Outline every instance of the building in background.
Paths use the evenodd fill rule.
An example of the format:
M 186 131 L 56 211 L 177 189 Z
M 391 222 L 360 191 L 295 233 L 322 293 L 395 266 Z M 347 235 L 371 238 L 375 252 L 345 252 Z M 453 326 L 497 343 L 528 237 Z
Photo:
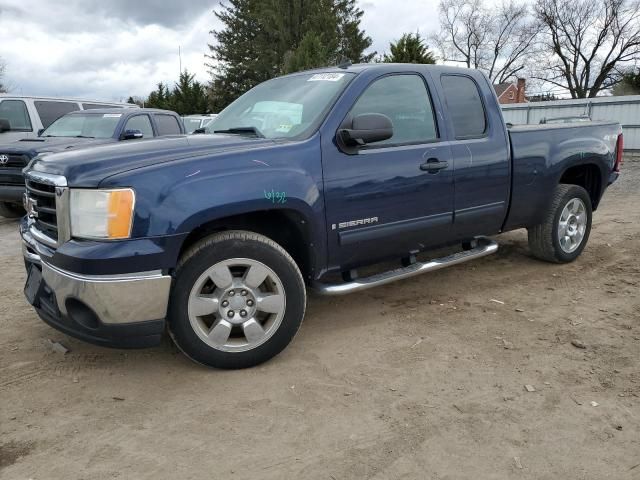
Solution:
M 493 85 L 496 92 L 500 104 L 507 104 L 524 103 L 528 102 L 525 96 L 525 78 L 518 78 L 517 83 L 507 82 Z

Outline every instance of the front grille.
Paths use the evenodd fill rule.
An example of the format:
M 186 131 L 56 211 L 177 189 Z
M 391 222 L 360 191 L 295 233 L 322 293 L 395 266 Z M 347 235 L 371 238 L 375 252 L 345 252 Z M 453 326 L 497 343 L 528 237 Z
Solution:
M 24 154 L 14 154 L 8 153 L 10 154 L 5 154 L 8 158 L 8 162 L 0 164 L 0 168 L 24 168 L 28 164 L 29 160 L 29 156 Z M 0 155 L 3 155 L 1 151 Z
M 58 238 L 58 225 L 56 207 L 56 201 L 55 186 L 37 181 L 27 177 L 26 184 L 27 194 L 33 205 L 33 212 L 28 212 L 33 219 L 36 228 L 41 232 L 57 242 Z

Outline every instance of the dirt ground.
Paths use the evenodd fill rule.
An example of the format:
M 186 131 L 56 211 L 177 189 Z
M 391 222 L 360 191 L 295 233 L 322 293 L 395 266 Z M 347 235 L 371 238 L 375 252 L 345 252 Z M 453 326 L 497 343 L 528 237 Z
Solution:
M 640 160 L 625 162 L 623 178 L 609 190 L 596 214 L 590 243 L 578 262 L 561 266 L 542 263 L 528 256 L 525 231 L 499 236 L 499 254 L 399 283 L 342 298 L 310 297 L 306 319 L 295 341 L 279 357 L 259 367 L 242 371 L 214 371 L 192 364 L 168 342 L 155 349 L 138 351 L 109 350 L 83 343 L 50 329 L 36 317 L 22 296 L 24 277 L 16 222 L 0 219 L 0 280 L 4 291 L 0 303 L 0 479 L 9 479 L 356 479 L 640 479 Z M 71 350 L 65 355 L 51 350 L 46 340 L 60 341 Z M 571 345 L 575 339 L 587 348 Z

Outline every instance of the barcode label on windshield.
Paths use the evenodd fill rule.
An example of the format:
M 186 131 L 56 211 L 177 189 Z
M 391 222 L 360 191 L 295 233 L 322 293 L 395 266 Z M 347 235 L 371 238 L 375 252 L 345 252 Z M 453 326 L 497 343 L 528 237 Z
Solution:
M 122 114 L 103 114 L 103 118 L 118 118 L 122 116 Z
M 310 81 L 329 81 L 334 82 L 338 81 L 344 77 L 344 73 L 324 73 L 320 74 L 315 74 L 307 80 Z

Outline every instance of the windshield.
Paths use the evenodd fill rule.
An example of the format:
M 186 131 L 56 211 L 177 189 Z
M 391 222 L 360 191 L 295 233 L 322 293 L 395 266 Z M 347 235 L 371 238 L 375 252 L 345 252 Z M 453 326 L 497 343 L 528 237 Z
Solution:
M 268 138 L 292 138 L 307 135 L 317 127 L 336 98 L 341 93 L 354 75 L 353 73 L 335 73 L 304 74 L 273 79 L 255 87 L 236 100 L 220 113 L 206 128 L 207 133 L 224 132 L 245 134 L 250 133 Z
M 108 138 L 113 136 L 117 125 L 121 118 L 122 114 L 111 114 L 84 113 L 80 114 L 73 114 L 64 116 L 58 119 L 53 123 L 43 132 L 41 136 L 66 137 Z

